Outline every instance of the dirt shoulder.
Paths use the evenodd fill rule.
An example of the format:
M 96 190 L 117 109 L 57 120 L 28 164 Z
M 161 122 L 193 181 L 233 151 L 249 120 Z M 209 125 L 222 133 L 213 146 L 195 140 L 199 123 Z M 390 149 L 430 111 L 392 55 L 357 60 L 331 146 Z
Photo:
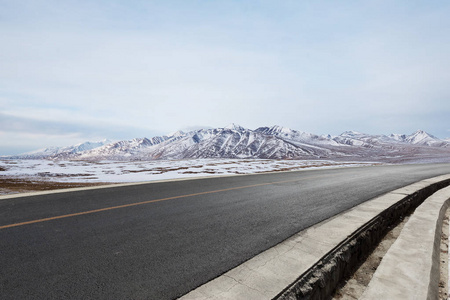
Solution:
M 44 181 L 40 181 L 28 179 L 20 179 L 0 176 L 0 195 L 5 195 L 22 193 L 29 192 L 41 191 L 61 189 L 83 187 L 99 186 L 109 184 L 113 183 L 80 183 L 62 182 Z

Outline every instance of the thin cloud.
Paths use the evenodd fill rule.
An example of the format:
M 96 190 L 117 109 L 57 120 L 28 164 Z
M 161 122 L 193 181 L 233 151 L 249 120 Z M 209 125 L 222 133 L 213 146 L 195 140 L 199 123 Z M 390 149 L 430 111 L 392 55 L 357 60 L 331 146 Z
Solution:
M 143 128 L 138 128 L 131 126 L 118 126 L 114 124 L 95 124 L 95 126 L 84 125 L 79 123 L 74 123 L 57 121 L 47 121 L 9 115 L 0 113 L 0 127 L 2 132 L 38 135 L 47 136 L 74 136 L 88 138 L 110 137 L 114 139 L 122 139 L 131 138 L 139 136 L 130 136 L 128 132 L 134 132 L 143 136 L 152 136 L 158 134 L 158 132 L 147 130 Z

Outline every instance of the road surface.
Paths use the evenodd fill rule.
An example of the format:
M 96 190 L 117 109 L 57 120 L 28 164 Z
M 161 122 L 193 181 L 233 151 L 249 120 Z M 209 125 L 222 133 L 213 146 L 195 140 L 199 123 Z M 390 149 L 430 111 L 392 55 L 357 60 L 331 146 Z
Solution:
M 316 170 L 178 181 L 72 192 L 0 200 L 0 299 L 173 299 L 212 279 L 303 229 L 379 195 L 414 182 L 450 172 L 450 164 L 383 166 Z

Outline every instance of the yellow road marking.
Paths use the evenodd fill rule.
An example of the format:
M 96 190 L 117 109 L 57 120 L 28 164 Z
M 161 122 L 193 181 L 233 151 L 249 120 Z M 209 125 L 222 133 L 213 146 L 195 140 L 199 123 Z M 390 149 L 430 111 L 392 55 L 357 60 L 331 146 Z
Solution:
M 265 183 L 245 186 L 223 189 L 204 192 L 176 196 L 158 199 L 145 201 L 134 203 L 116 206 L 103 208 L 87 211 L 82 212 L 63 215 L 51 217 L 28 221 L 17 223 L 0 226 L 0 230 L 3 229 L 20 226 L 37 223 L 49 221 L 59 219 L 72 217 L 89 214 L 105 211 L 123 208 L 141 205 L 169 200 L 190 197 L 201 195 L 216 193 L 233 190 L 242 189 L 253 187 L 269 185 L 298 181 L 300 179 L 294 179 L 296 180 L 291 180 L 275 182 Z

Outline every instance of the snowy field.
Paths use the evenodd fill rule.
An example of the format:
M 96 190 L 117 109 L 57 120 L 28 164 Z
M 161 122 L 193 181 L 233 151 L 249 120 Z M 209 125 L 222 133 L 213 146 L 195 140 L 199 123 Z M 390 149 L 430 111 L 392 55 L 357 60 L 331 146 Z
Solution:
M 192 159 L 193 160 L 147 161 L 133 161 L 129 162 L 103 161 L 98 162 L 76 161 L 26 160 L 0 160 L 0 178 L 16 178 L 32 180 L 59 182 L 99 182 L 110 183 L 151 181 L 168 179 L 223 175 L 260 173 L 276 171 L 291 171 L 305 169 L 339 167 L 368 166 L 376 163 L 336 162 L 324 160 L 307 161 L 291 160 L 271 160 L 253 159 L 249 160 L 229 159 Z

